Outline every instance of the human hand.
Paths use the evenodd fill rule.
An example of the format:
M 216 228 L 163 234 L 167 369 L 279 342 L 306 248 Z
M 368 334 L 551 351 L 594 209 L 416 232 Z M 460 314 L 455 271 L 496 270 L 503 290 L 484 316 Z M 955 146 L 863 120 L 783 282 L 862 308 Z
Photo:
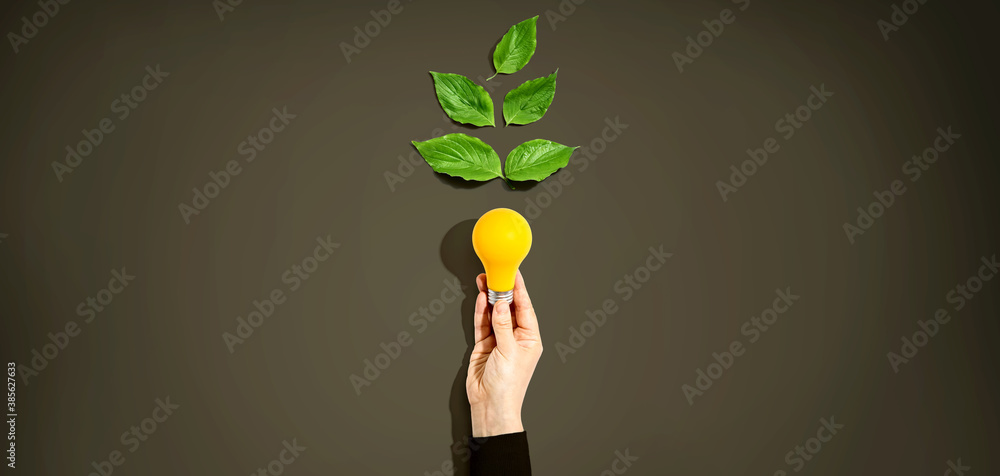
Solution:
M 542 352 L 542 347 L 537 320 L 520 272 L 518 270 L 513 291 L 513 308 L 505 301 L 499 301 L 490 308 L 487 297 L 486 274 L 480 274 L 477 278 L 478 294 L 474 317 L 475 345 L 471 355 L 466 385 L 471 408 L 473 437 L 481 437 L 520 432 L 524 431 L 521 422 L 521 406 L 533 372 Z

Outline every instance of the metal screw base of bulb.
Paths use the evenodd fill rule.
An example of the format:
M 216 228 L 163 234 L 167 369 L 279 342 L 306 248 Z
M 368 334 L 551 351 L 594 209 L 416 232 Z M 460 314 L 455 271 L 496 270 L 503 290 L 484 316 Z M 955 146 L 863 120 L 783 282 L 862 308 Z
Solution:
M 488 289 L 488 303 L 492 305 L 501 300 L 507 301 L 510 305 L 513 301 L 513 290 L 502 292 L 498 292 Z

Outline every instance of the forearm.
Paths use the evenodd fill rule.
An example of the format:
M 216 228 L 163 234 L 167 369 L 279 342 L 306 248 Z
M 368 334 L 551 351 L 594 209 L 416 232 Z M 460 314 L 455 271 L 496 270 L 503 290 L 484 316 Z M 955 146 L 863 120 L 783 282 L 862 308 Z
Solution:
M 520 405 L 509 404 L 505 405 L 478 404 L 471 407 L 472 437 L 486 437 L 520 432 L 524 431 L 521 420 L 521 410 Z

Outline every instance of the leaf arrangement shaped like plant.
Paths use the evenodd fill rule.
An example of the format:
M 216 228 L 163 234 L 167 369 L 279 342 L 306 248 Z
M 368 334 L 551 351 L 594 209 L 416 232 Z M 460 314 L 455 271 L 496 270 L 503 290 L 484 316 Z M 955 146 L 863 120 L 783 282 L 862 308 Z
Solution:
M 521 144 L 508 154 L 503 173 L 499 156 L 493 148 L 481 140 L 461 133 L 454 133 L 424 141 L 411 141 L 417 150 L 434 171 L 472 181 L 486 181 L 500 177 L 507 181 L 540 181 L 567 165 L 570 157 L 577 147 L 570 147 L 543 139 L 535 139 Z M 438 101 L 448 117 L 457 122 L 482 127 L 495 127 L 493 102 L 486 90 L 463 75 L 430 71 Z M 554 99 L 558 69 L 550 75 L 527 81 L 505 95 L 502 109 L 505 125 L 525 125 L 541 120 Z M 512 74 L 521 70 L 531 60 L 537 45 L 537 15 L 512 26 L 497 44 L 493 54 L 493 62 L 496 72 L 488 81 L 499 74 Z

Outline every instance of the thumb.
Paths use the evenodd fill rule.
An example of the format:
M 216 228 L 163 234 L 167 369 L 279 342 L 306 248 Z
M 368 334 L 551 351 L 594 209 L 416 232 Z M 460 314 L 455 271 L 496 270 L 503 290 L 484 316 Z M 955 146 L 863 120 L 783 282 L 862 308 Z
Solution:
M 494 304 L 491 321 L 493 330 L 496 339 L 496 344 L 501 353 L 507 356 L 512 356 L 516 348 L 516 344 L 513 333 L 512 318 L 508 302 L 501 300 Z

